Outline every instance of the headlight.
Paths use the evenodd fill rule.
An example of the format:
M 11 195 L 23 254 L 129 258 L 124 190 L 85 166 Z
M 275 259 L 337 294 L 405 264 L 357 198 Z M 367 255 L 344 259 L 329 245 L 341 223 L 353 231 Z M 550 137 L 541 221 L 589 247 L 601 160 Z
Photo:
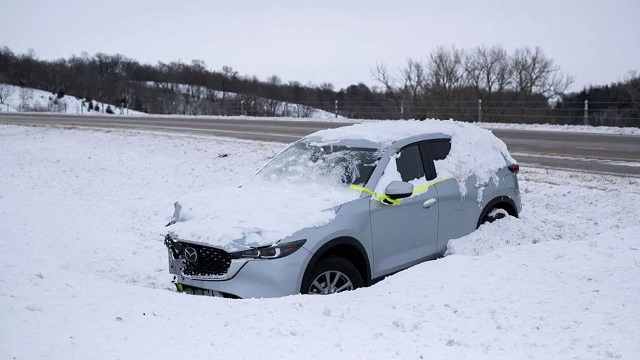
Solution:
M 236 258 L 268 259 L 272 259 L 281 258 L 287 256 L 291 254 L 300 248 L 306 241 L 306 239 L 274 245 L 266 247 L 250 249 L 233 253 Z

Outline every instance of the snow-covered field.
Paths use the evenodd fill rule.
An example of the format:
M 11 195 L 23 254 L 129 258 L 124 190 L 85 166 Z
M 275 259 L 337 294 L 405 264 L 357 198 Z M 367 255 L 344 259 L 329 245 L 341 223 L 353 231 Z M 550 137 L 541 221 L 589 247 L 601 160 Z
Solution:
M 248 96 L 232 92 L 225 92 L 201 86 L 175 83 L 169 83 L 150 81 L 145 82 L 146 87 L 168 90 L 182 94 L 192 99 L 192 103 L 179 106 L 183 114 L 197 114 L 202 113 L 199 109 L 200 106 L 199 101 L 205 99 L 214 99 L 220 101 L 224 99 L 228 101 L 243 101 L 247 113 L 254 106 L 258 109 L 266 110 L 270 109 L 269 113 L 273 113 L 276 118 L 286 117 L 297 120 L 304 119 L 312 119 L 319 120 L 339 118 L 345 118 L 341 116 L 336 117 L 333 113 L 309 106 L 289 102 L 279 101 L 260 97 Z
M 94 108 L 90 111 L 88 108 L 89 102 L 73 96 L 66 95 L 58 99 L 56 94 L 38 89 L 28 88 L 5 84 L 0 83 L 0 91 L 8 91 L 9 96 L 0 103 L 0 113 L 5 112 L 43 112 L 72 114 L 95 115 L 106 115 L 107 108 L 110 107 L 115 115 L 134 115 L 141 116 L 146 114 L 117 106 L 96 101 L 91 101 Z
M 166 117 L 202 118 L 211 119 L 237 119 L 263 121 L 267 120 L 290 121 L 313 121 L 353 123 L 375 121 L 381 121 L 377 120 L 347 119 L 342 116 L 336 116 L 329 112 L 309 107 L 304 107 L 306 113 L 304 117 L 288 116 L 266 117 L 238 116 L 186 115 L 168 114 L 170 115 L 148 114 L 95 101 L 91 102 L 100 108 L 100 111 L 87 111 L 88 103 L 78 98 L 67 95 L 53 103 L 56 95 L 42 90 L 25 88 L 0 83 L 0 87 L 8 88 L 11 94 L 0 106 L 0 112 L 33 112 L 64 113 L 68 115 L 103 115 L 108 106 L 112 107 L 115 115 Z M 538 124 L 496 123 L 475 123 L 479 126 L 488 129 L 502 129 L 575 132 L 609 134 L 640 135 L 640 119 L 637 127 L 620 127 L 569 125 Z M 295 114 L 302 105 L 283 102 L 277 102 L 277 114 Z M 186 93 L 188 86 L 181 84 L 170 84 L 160 84 L 166 86 L 174 86 Z M 220 98 L 223 93 L 219 91 L 213 91 L 215 97 Z M 201 97 L 205 90 L 196 86 Z M 235 93 L 226 93 L 232 97 L 240 97 Z M 150 82 L 146 85 L 151 86 L 156 83 Z
M 419 265 L 390 277 L 372 287 L 327 297 L 295 296 L 277 299 L 228 300 L 179 294 L 173 290 L 167 268 L 167 256 L 158 227 L 170 217 L 173 203 L 180 194 L 221 186 L 240 184 L 283 145 L 189 136 L 0 126 L 0 223 L 2 251 L 0 281 L 0 358 L 5 359 L 174 359 L 178 357 L 208 358 L 331 359 L 639 359 L 640 355 L 640 179 L 522 168 L 520 176 L 524 207 L 521 219 L 508 219 L 489 224 L 470 235 L 451 242 L 447 257 Z

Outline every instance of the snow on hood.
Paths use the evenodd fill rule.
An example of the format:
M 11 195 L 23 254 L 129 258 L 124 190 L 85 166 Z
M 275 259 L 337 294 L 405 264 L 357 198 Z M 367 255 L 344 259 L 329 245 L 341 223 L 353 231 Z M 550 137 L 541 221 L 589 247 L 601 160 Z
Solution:
M 335 218 L 335 207 L 357 198 L 361 195 L 345 186 L 326 187 L 315 184 L 290 184 L 281 182 L 253 181 L 243 187 L 222 188 L 189 195 L 178 201 L 182 207 L 179 222 L 162 229 L 177 235 L 179 239 L 207 244 L 230 252 L 243 250 L 254 247 L 271 245 L 303 228 L 322 226 Z M 166 211 L 169 216 L 172 209 L 167 208 Z

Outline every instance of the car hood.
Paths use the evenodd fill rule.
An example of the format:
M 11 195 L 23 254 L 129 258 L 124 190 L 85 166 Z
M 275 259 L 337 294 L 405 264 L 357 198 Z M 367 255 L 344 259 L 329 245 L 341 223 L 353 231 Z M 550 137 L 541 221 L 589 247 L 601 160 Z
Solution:
M 174 213 L 164 230 L 172 234 L 181 240 L 191 241 L 216 247 L 231 252 L 243 250 L 254 247 L 267 246 L 287 237 L 304 228 L 321 226 L 331 221 L 335 216 L 337 207 L 346 202 L 359 198 L 360 194 L 344 186 L 322 186 L 314 184 L 294 184 L 254 181 L 246 186 L 230 188 L 220 188 L 213 191 L 207 191 L 185 196 L 176 203 Z M 169 214 L 169 207 L 164 210 Z

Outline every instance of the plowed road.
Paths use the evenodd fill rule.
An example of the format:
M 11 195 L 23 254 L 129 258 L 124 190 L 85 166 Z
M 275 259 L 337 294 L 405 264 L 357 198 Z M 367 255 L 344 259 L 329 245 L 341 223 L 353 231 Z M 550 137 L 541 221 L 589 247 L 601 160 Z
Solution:
M 640 177 L 640 136 L 520 130 L 492 130 L 495 134 L 505 142 L 514 158 L 522 165 L 527 165 L 569 169 L 581 171 L 635 176 Z M 0 123 L 33 126 L 47 126 L 114 129 L 130 129 L 167 132 L 190 133 L 246 139 L 289 143 L 317 130 L 348 125 L 350 123 L 327 122 L 306 120 L 302 121 L 254 120 L 228 118 L 220 119 L 185 117 L 132 117 L 19 114 L 0 114 Z

